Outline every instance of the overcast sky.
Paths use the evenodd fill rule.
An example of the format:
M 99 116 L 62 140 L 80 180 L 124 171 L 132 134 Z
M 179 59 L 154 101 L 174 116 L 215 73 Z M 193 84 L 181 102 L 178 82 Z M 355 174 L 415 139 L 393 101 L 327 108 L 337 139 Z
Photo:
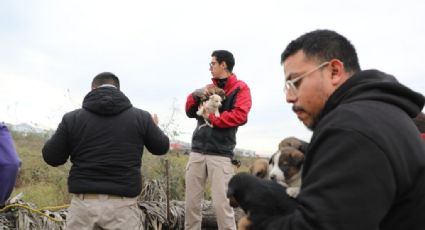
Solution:
M 280 140 L 289 136 L 295 136 L 308 141 L 311 135 L 291 111 L 291 106 L 285 103 L 282 89 L 284 80 L 279 56 L 289 42 L 304 33 L 316 29 L 332 29 L 346 36 L 356 47 L 362 69 L 376 68 L 396 76 L 400 82 L 421 93 L 425 93 L 425 1 L 417 0 L 392 1 L 388 0 L 378 1 L 368 0 L 346 1 L 266 0 L 262 1 L 240 0 L 168 0 L 147 1 L 143 0 L 74 0 L 70 1 L 52 0 L 2 0 L 0 4 L 0 121 L 15 123 L 26 122 L 40 127 L 56 128 L 64 113 L 81 107 L 81 101 L 90 89 L 91 80 L 98 72 L 109 71 L 114 73 L 121 79 L 121 89 L 130 99 L 134 106 L 158 114 L 162 123 L 169 121 L 173 107 L 177 108 L 175 122 L 180 133 L 179 139 L 190 142 L 191 133 L 195 127 L 195 120 L 187 118 L 184 112 L 184 106 L 187 95 L 192 91 L 209 83 L 211 76 L 208 70 L 211 52 L 217 49 L 227 49 L 234 54 L 236 61 L 234 73 L 251 87 L 253 104 L 248 123 L 240 128 L 237 136 L 238 148 L 255 150 L 260 154 L 268 154 L 275 151 Z

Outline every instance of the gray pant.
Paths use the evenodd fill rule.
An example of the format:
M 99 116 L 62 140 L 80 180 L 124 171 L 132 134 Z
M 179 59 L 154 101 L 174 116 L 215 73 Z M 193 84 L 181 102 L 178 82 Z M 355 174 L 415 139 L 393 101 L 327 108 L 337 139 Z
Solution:
M 200 230 L 202 221 L 201 208 L 202 199 L 204 198 L 204 188 L 208 177 L 211 181 L 212 203 L 217 218 L 218 230 L 236 230 L 235 218 L 233 209 L 230 207 L 229 202 L 226 196 L 229 180 L 234 174 L 235 170 L 229 157 L 225 157 L 212 155 L 205 155 L 195 152 L 191 152 L 186 168 L 186 174 L 185 181 L 186 185 L 185 198 L 185 230 Z
M 68 214 L 66 226 L 66 230 L 97 230 L 101 229 L 116 230 L 143 230 L 142 217 L 142 212 L 137 204 L 137 198 L 131 198 L 111 196 L 102 194 L 75 194 L 71 200 L 71 204 L 68 210 Z

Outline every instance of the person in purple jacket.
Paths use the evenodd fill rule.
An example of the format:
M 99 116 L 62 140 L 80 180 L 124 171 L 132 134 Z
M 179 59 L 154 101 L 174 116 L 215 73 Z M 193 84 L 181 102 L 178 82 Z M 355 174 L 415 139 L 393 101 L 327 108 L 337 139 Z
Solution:
M 8 129 L 4 123 L 0 123 L 0 208 L 4 207 L 5 203 L 9 197 L 14 187 L 18 173 L 19 168 L 20 164 L 20 160 L 17 154 L 12 137 Z

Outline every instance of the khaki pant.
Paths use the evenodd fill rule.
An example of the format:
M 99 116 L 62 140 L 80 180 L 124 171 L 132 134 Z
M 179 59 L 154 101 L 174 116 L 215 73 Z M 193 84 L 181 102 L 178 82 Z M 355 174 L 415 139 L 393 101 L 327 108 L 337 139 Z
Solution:
M 112 230 L 143 230 L 142 217 L 142 212 L 138 206 L 136 198 L 131 198 L 112 196 L 101 194 L 75 194 L 71 200 L 71 204 L 68 210 L 68 214 L 66 226 L 66 230 L 99 230 L 103 229 Z
M 210 178 L 211 182 L 212 204 L 217 218 L 218 230 L 236 230 L 236 227 L 233 209 L 230 207 L 229 202 L 226 196 L 228 183 L 230 179 L 234 174 L 234 169 L 229 157 L 216 156 L 212 155 L 205 155 L 195 152 L 191 152 L 186 168 L 186 175 L 185 180 L 186 184 L 185 197 L 185 230 L 200 230 L 201 228 L 202 217 L 201 210 L 202 199 L 204 198 L 204 190 L 207 178 Z

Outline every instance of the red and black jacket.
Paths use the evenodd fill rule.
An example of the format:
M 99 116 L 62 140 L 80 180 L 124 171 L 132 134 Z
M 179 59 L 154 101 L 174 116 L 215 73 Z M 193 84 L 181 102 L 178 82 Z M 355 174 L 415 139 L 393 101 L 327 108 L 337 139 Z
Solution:
M 220 109 L 220 116 L 216 117 L 214 114 L 210 114 L 209 119 L 213 127 L 205 126 L 198 128 L 205 123 L 204 119 L 196 114 L 200 101 L 199 99 L 190 94 L 187 98 L 185 110 L 188 117 L 197 119 L 197 126 L 193 132 L 192 141 L 192 151 L 207 154 L 216 155 L 233 156 L 233 151 L 236 145 L 236 135 L 238 127 L 245 124 L 247 121 L 249 112 L 252 104 L 250 90 L 246 83 L 237 79 L 236 75 L 233 74 L 226 79 L 223 88 L 226 94 L 226 99 L 222 102 L 222 106 Z M 219 85 L 220 80 L 212 79 L 214 85 Z

